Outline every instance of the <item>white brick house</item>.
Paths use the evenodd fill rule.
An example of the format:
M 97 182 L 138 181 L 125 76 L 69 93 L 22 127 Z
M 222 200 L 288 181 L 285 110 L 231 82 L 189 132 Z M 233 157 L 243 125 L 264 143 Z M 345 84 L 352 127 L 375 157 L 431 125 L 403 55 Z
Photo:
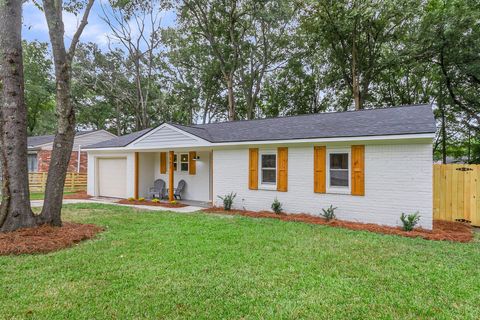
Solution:
M 95 196 L 126 197 L 149 197 L 149 189 L 161 178 L 172 192 L 167 192 L 170 199 L 179 181 L 184 179 L 186 186 L 181 195 L 183 199 L 210 202 L 217 206 L 222 205 L 218 196 L 233 192 L 237 194 L 234 203 L 235 208 L 251 210 L 269 210 L 274 199 L 278 198 L 286 212 L 318 215 L 322 209 L 334 205 L 338 219 L 387 225 L 398 225 L 401 213 L 421 212 L 421 227 L 432 228 L 432 143 L 435 133 L 435 122 L 430 105 L 418 105 L 381 109 L 333 113 L 187 126 L 165 123 L 155 128 L 138 132 L 88 147 L 88 193 Z

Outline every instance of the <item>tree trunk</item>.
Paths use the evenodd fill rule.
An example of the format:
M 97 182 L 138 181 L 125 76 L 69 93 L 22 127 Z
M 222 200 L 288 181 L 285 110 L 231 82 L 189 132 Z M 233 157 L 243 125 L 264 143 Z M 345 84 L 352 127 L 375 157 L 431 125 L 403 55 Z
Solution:
M 442 144 L 442 163 L 446 165 L 447 159 L 447 141 L 446 126 L 445 109 L 443 97 L 443 89 L 441 85 L 440 84 L 439 97 L 439 107 L 441 114 L 442 128 L 441 126 Z
M 75 135 L 75 113 L 70 95 L 71 89 L 71 65 L 76 47 L 79 41 L 80 36 L 88 22 L 87 20 L 94 0 L 89 0 L 87 4 L 80 24 L 72 39 L 68 53 L 65 47 L 64 40 L 64 27 L 62 15 L 63 14 L 62 1 L 54 0 L 43 0 L 43 7 L 48 26 L 54 61 L 56 82 L 56 99 L 57 131 L 54 140 L 45 193 L 45 199 L 40 218 L 41 222 L 56 226 L 61 226 L 61 211 L 62 207 L 64 186 Z
M 247 118 L 248 120 L 252 120 L 254 117 L 254 111 L 253 113 L 254 105 L 253 100 L 251 92 L 248 92 L 248 90 L 245 90 L 244 99 L 245 97 L 245 102 L 247 109 Z
M 234 98 L 233 79 L 233 74 L 230 73 L 226 78 L 228 94 L 228 102 L 229 106 L 228 113 L 228 120 L 230 121 L 234 121 L 235 119 L 235 102 Z
M 69 163 L 72 151 L 75 134 L 75 113 L 72 106 L 70 98 L 70 67 L 67 61 L 64 63 L 57 60 L 55 63 L 57 88 L 56 99 L 56 107 L 58 118 L 58 126 L 54 141 L 50 165 L 48 173 L 45 194 L 45 199 L 41 216 L 42 222 L 56 226 L 62 226 L 61 214 L 64 186 Z
M 17 0 L 2 0 L 0 4 L 0 81 L 2 85 L 2 100 L 0 123 L 0 158 L 3 183 L 2 190 L 2 200 L 0 208 L 0 231 L 11 231 L 25 227 L 31 227 L 36 225 L 36 218 L 31 211 L 28 178 L 27 155 L 27 112 L 24 97 L 24 81 L 21 39 L 22 7 L 22 2 Z
M 116 104 L 116 116 L 117 132 L 117 136 L 121 136 L 122 131 L 121 130 L 121 113 L 119 100 Z
M 363 108 L 360 95 L 360 86 L 358 76 L 357 64 L 358 60 L 356 44 L 355 31 L 354 34 L 352 46 L 352 88 L 354 100 L 355 108 L 357 110 L 363 109 Z

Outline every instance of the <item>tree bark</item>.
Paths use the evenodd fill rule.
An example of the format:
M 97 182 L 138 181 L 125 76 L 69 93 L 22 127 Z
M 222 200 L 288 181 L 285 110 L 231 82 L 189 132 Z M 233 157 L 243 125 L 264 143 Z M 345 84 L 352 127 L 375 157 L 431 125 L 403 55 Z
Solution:
M 233 78 L 233 74 L 230 73 L 226 78 L 228 95 L 228 103 L 229 107 L 228 112 L 228 120 L 230 121 L 234 121 L 235 119 L 235 101 L 234 97 Z
M 62 5 L 62 1 L 54 0 L 43 0 L 43 7 L 48 26 L 54 61 L 56 82 L 56 99 L 57 131 L 54 139 L 50 165 L 46 184 L 44 205 L 40 217 L 41 222 L 55 226 L 61 226 L 61 211 L 62 207 L 64 186 L 75 135 L 75 111 L 72 104 L 70 95 L 71 89 L 71 65 L 77 44 L 78 44 L 80 36 L 88 22 L 88 16 L 94 0 L 89 0 L 87 4 L 80 24 L 72 39 L 69 49 L 66 50 L 64 42 L 64 28 L 62 16 L 63 10 Z
M 32 227 L 36 225 L 36 218 L 31 211 L 28 178 L 27 155 L 27 111 L 24 99 L 24 82 L 22 49 L 21 42 L 22 2 L 17 0 L 2 0 L 0 4 L 0 82 L 2 86 L 2 100 L 0 123 L 0 159 L 2 175 L 2 201 L 0 207 L 0 231 L 11 231 L 25 227 Z
M 358 65 L 358 54 L 356 44 L 356 27 L 357 23 L 355 23 L 352 45 L 352 88 L 354 100 L 355 108 L 357 110 L 363 109 L 360 93 L 360 86 L 358 76 L 358 69 L 357 71 Z
M 442 163 L 445 164 L 447 163 L 447 143 L 446 124 L 445 107 L 444 103 L 443 90 L 442 85 L 440 85 L 439 92 L 439 107 L 441 114 L 441 119 L 442 125 L 441 129 L 442 141 Z

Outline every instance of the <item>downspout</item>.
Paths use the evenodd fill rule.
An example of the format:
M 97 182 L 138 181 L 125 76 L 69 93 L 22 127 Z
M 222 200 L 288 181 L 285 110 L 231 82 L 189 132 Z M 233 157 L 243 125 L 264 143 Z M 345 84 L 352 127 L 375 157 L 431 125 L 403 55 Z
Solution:
M 77 173 L 80 173 L 80 169 L 81 155 L 81 145 L 79 145 L 78 148 L 77 166 Z

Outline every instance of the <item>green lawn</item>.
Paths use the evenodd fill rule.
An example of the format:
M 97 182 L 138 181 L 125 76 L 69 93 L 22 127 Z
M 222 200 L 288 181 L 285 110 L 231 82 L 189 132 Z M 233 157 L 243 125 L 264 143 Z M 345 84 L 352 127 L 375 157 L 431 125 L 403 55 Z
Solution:
M 480 240 L 467 244 L 427 241 L 276 220 L 201 214 L 183 214 L 141 211 L 129 208 L 94 204 L 65 205 L 64 219 L 101 224 L 108 229 L 94 240 L 82 243 L 73 248 L 46 255 L 0 257 L 0 318 L 69 319 L 103 319 L 178 318 L 211 319 L 229 318 L 256 319 L 340 318 L 355 319 L 381 318 L 392 319 L 478 319 L 480 315 Z
M 44 198 L 44 192 L 40 193 L 32 192 L 34 193 L 30 193 L 30 200 L 43 200 Z M 65 191 L 64 194 L 65 195 L 75 194 L 73 193 L 75 192 L 69 192 Z

